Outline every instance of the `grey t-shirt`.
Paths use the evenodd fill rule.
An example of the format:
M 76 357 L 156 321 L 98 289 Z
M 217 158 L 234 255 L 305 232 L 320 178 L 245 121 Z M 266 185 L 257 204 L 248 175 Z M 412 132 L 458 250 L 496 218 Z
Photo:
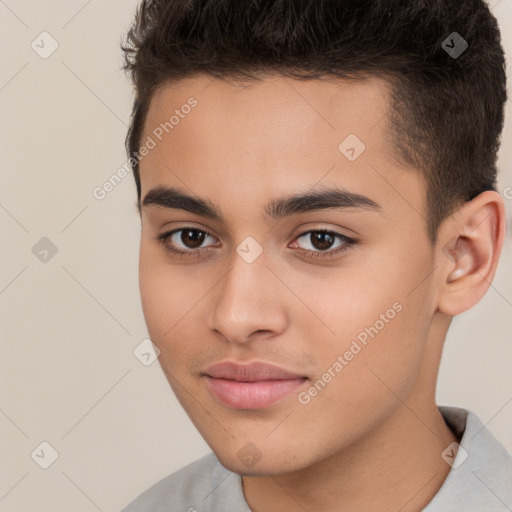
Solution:
M 439 410 L 452 430 L 458 437 L 462 436 L 459 449 L 455 458 L 450 460 L 451 449 L 445 453 L 445 460 L 451 464 L 452 468 L 441 488 L 423 512 L 510 512 L 512 508 L 512 456 L 483 425 L 476 415 L 467 410 L 455 407 L 439 406 Z M 243 496 L 241 476 L 228 470 L 221 465 L 214 454 L 210 453 L 161 480 L 142 494 L 121 512 L 252 512 Z

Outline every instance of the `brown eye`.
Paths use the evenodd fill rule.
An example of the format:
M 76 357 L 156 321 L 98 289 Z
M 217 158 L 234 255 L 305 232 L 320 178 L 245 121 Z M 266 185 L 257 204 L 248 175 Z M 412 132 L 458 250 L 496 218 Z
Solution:
M 337 232 L 326 230 L 311 230 L 302 234 L 296 238 L 296 244 L 302 239 L 305 241 L 300 243 L 306 245 L 306 247 L 300 247 L 295 250 L 309 258 L 317 260 L 328 258 L 331 259 L 344 253 L 353 247 L 357 242 L 355 240 Z M 335 243 L 338 239 L 338 244 Z
M 324 232 L 313 232 L 309 234 L 310 240 L 313 246 L 317 249 L 323 251 L 331 248 L 331 247 L 335 241 L 335 237 L 328 233 Z
M 309 247 L 301 247 L 302 249 L 311 250 L 318 252 L 325 252 L 330 249 L 339 247 L 344 245 L 348 245 L 353 242 L 353 240 L 339 233 L 325 230 L 311 230 L 297 237 L 296 241 L 303 239 L 308 243 L 303 245 L 309 245 Z M 339 240 L 338 245 L 335 245 L 337 240 Z
M 199 248 L 204 241 L 206 237 L 204 232 L 196 230 L 190 230 L 181 230 L 180 240 L 186 247 L 191 248 Z
M 213 239 L 214 237 L 205 231 L 196 228 L 188 227 L 182 228 L 158 235 L 157 239 L 164 245 L 165 249 L 172 253 L 181 255 L 182 256 L 195 256 L 200 254 L 203 250 L 210 249 L 211 245 L 204 246 L 205 241 L 209 238 Z
M 164 246 L 165 250 L 174 255 L 182 257 L 196 257 L 203 256 L 218 244 L 204 244 L 210 239 L 215 240 L 215 237 L 204 230 L 191 227 L 182 227 L 182 228 L 158 235 L 157 240 Z M 303 239 L 309 243 L 310 248 L 298 247 L 298 252 L 306 255 L 311 258 L 317 259 L 324 258 L 331 258 L 340 255 L 351 248 L 356 242 L 356 241 L 340 233 L 327 230 L 311 230 L 302 234 L 296 238 L 297 241 Z

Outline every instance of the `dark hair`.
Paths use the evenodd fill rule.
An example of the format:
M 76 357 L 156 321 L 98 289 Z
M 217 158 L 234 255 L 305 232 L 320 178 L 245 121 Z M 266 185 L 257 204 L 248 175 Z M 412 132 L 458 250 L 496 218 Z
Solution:
M 121 46 L 125 59 L 122 70 L 129 73 L 135 88 L 135 98 L 126 145 L 137 187 L 139 206 L 141 197 L 138 151 L 151 98 L 158 87 L 203 72 L 219 79 L 235 80 L 258 80 L 263 74 L 277 74 L 297 79 L 318 79 L 324 77 L 338 77 L 357 80 L 370 76 L 384 77 L 391 86 L 390 125 L 393 130 L 393 141 L 401 161 L 418 168 L 425 178 L 427 197 L 427 232 L 432 244 L 436 243 L 439 224 L 460 205 L 486 190 L 496 190 L 496 161 L 504 115 L 504 104 L 507 98 L 504 56 L 497 21 L 482 0 L 143 0 L 136 11 L 134 20 Z M 465 40 L 469 46 L 460 54 Z

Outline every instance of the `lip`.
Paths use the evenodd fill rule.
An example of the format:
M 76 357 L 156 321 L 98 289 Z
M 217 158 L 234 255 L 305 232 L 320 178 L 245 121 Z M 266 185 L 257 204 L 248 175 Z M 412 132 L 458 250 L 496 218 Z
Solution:
M 210 366 L 203 372 L 212 378 L 225 379 L 246 382 L 270 380 L 283 380 L 300 378 L 306 376 L 288 371 L 278 366 L 268 363 L 255 361 L 253 362 L 242 364 L 230 361 L 224 361 Z
M 288 395 L 304 384 L 308 380 L 306 376 L 294 373 L 277 366 L 263 362 L 253 362 L 246 364 L 242 364 L 226 361 L 209 366 L 203 373 L 207 387 L 220 403 L 233 409 L 261 409 L 267 407 Z

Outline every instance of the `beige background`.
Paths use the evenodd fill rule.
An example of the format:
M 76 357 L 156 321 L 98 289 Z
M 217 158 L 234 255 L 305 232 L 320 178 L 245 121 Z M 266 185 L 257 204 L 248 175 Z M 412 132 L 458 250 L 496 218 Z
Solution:
M 115 512 L 156 481 L 209 451 L 177 402 L 156 363 L 146 368 L 132 352 L 147 335 L 138 292 L 138 246 L 140 223 L 135 209 L 136 189 L 130 174 L 102 201 L 93 198 L 92 190 L 101 185 L 126 161 L 123 144 L 131 106 L 131 87 L 121 71 L 120 41 L 129 24 L 136 0 L 77 0 L 57 1 L 0 0 L 0 41 L 3 49 L 0 70 L 0 117 L 2 166 L 0 194 L 0 222 L 3 244 L 0 271 L 1 348 L 0 371 L 0 512 Z M 441 404 L 458 405 L 475 411 L 502 443 L 512 450 L 512 381 L 511 377 L 512 251 L 510 228 L 500 267 L 491 289 L 478 306 L 453 320 L 440 373 L 438 400 Z M 512 116 L 509 102 L 504 144 L 500 156 L 500 191 L 512 185 Z M 58 42 L 58 49 L 45 60 L 30 45 L 45 30 Z M 512 27 L 512 0 L 493 1 L 493 10 L 502 27 Z M 44 264 L 31 251 L 42 237 L 50 238 L 58 252 Z M 45 440 L 58 452 L 58 459 L 46 470 L 37 465 L 49 461 L 50 449 L 37 447 Z M 502 31 L 508 56 L 512 49 L 511 31 Z M 506 200 L 510 225 L 512 201 Z M 48 36 L 43 36 L 46 51 L 51 47 Z

